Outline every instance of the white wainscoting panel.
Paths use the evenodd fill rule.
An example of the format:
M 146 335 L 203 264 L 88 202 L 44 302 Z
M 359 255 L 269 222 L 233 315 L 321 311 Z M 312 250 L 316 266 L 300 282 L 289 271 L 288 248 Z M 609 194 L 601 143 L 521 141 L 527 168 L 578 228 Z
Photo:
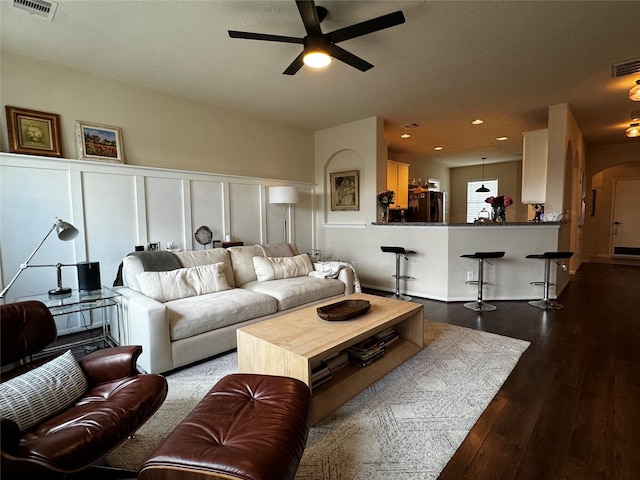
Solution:
M 215 240 L 225 240 L 225 233 L 247 245 L 282 241 L 282 205 L 266 204 L 266 189 L 273 185 L 296 185 L 300 192 L 300 202 L 288 210 L 288 219 L 294 241 L 299 242 L 300 252 L 309 251 L 315 237 L 312 210 L 314 185 L 279 180 L 211 174 L 96 162 L 0 153 L 0 289 L 8 284 L 23 263 L 59 217 L 77 227 L 80 233 L 74 241 L 62 242 L 52 233 L 29 264 L 75 264 L 84 261 L 96 261 L 100 263 L 102 285 L 112 286 L 122 259 L 138 245 L 147 246 L 149 242 L 160 242 L 161 249 L 165 250 L 169 241 L 173 241 L 182 249 L 201 249 L 192 236 L 199 226 L 206 225 L 213 230 Z M 44 293 L 56 286 L 56 271 L 54 267 L 34 268 L 25 270 L 6 295 L 4 302 L 12 302 L 15 298 Z M 63 335 L 85 327 L 92 318 L 75 315 L 57 317 L 58 334 Z M 77 268 L 63 267 L 63 285 L 77 289 Z
M 260 185 L 230 182 L 229 188 L 230 233 L 232 241 L 243 241 L 245 245 L 250 245 L 267 243 L 262 241 L 263 237 L 262 227 L 263 223 L 261 219 L 261 205 L 263 188 Z
M 295 207 L 295 216 L 293 220 L 295 237 L 293 239 L 301 253 L 309 253 L 316 245 L 313 233 L 315 230 L 313 227 L 314 214 L 313 213 L 313 191 L 310 189 L 299 188 L 299 200 Z
M 191 219 L 192 227 L 186 249 L 192 249 L 196 250 L 204 248 L 194 240 L 194 232 L 201 226 L 208 226 L 212 231 L 214 240 L 224 241 L 224 206 L 225 202 L 223 185 L 223 181 L 207 181 L 193 180 L 191 183 Z M 207 248 L 212 248 L 212 245 L 207 245 Z M 186 248 L 181 245 L 180 248 Z
M 106 286 L 113 285 L 119 265 L 124 257 L 135 249 L 138 240 L 135 177 L 128 175 L 118 175 L 95 172 L 83 172 L 82 177 L 84 212 L 84 226 L 87 249 L 87 261 L 99 261 L 102 284 Z
M 64 170 L 8 167 L 2 169 L 0 177 L 1 205 L 0 230 L 1 234 L 2 272 L 3 286 L 9 283 L 20 267 L 55 223 L 58 217 L 73 224 L 82 230 L 82 219 L 71 218 L 69 172 Z M 57 285 L 56 269 L 52 267 L 32 267 L 23 271 L 6 295 L 5 300 L 11 301 L 17 297 L 48 292 Z M 39 250 L 31 260 L 30 265 L 49 265 L 75 263 L 76 250 L 74 241 L 60 241 L 53 231 Z M 62 272 L 64 286 L 77 287 L 77 270 L 73 267 L 63 267 Z
M 147 213 L 147 244 L 153 242 L 160 242 L 160 250 L 165 250 L 169 241 L 182 245 L 185 245 L 184 231 L 185 215 L 183 194 L 183 181 L 179 178 L 163 178 L 147 176 L 145 180 L 145 194 Z

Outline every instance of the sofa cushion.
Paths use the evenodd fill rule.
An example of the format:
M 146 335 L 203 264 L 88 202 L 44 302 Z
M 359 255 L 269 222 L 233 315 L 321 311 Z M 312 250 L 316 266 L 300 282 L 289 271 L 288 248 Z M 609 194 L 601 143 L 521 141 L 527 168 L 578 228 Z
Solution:
M 166 271 L 178 269 L 183 267 L 178 258 L 171 252 L 165 252 L 161 251 L 155 252 L 148 252 L 143 251 L 139 252 L 133 252 L 127 255 L 123 260 L 123 285 L 140 292 L 140 287 L 137 278 L 137 274 L 146 271 Z
M 67 408 L 83 395 L 88 388 L 88 382 L 83 372 L 71 352 L 71 350 L 36 368 L 0 384 L 0 416 L 14 421 L 22 432 Z
M 236 286 L 241 286 L 249 282 L 257 280 L 253 262 L 253 256 L 264 256 L 262 249 L 258 246 L 236 246 L 227 248 L 230 255 L 236 284 Z
M 258 245 L 262 252 L 263 252 L 263 256 L 270 257 L 282 257 L 295 256 L 299 254 L 299 252 L 296 245 L 291 243 L 274 243 L 270 244 Z
M 183 267 L 193 267 L 212 264 L 220 262 L 224 264 L 224 273 L 227 279 L 229 286 L 234 287 L 235 285 L 235 279 L 233 274 L 233 270 L 229 253 L 226 249 L 220 248 L 213 248 L 215 249 L 199 250 L 195 250 L 176 252 L 173 253 L 180 261 Z
M 307 275 L 315 269 L 307 253 L 301 255 L 282 257 L 254 257 L 253 260 L 256 276 L 258 281 L 265 281 L 303 276 Z
M 223 272 L 224 266 L 223 262 L 210 265 L 205 265 L 168 271 L 154 272 L 142 272 L 137 275 L 141 291 L 145 295 L 163 303 L 168 301 L 216 292 L 231 289 Z
M 165 304 L 169 323 L 171 341 L 183 339 L 223 327 L 274 313 L 278 311 L 278 303 L 276 299 L 264 294 L 237 288 L 225 291 L 171 301 Z
M 243 285 L 242 289 L 248 290 L 265 294 L 277 299 L 279 312 L 285 310 L 307 303 L 342 294 L 344 293 L 345 285 L 342 281 L 334 279 L 321 279 L 308 276 L 299 277 L 275 280 L 264 282 L 254 281 Z

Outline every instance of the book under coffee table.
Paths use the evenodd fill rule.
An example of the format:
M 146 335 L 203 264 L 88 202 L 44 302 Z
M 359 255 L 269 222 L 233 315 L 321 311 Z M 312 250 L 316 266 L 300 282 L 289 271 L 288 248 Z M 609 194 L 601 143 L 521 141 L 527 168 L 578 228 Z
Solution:
M 304 381 L 312 391 L 312 424 L 316 423 L 401 364 L 422 350 L 424 345 L 423 305 L 384 297 L 358 293 L 344 297 L 345 300 L 358 299 L 370 301 L 371 307 L 367 313 L 346 321 L 329 321 L 321 319 L 317 314 L 317 307 L 337 303 L 335 299 L 238 329 L 237 335 L 238 369 L 240 373 L 258 373 L 293 377 Z M 331 358 L 357 343 L 385 330 L 392 326 L 400 337 L 385 348 L 385 354 L 373 363 L 365 367 L 349 365 L 336 371 L 329 381 L 312 389 L 311 372 Z

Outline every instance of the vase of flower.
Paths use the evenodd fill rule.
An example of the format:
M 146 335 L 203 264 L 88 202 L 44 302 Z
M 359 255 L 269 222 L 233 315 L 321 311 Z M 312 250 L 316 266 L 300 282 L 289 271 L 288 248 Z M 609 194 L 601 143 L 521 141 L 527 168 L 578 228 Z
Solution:
M 492 208 L 493 212 L 492 213 L 492 220 L 496 222 L 505 222 L 506 220 L 506 207 L 503 205 L 497 205 Z
M 506 207 L 512 204 L 513 202 L 512 198 L 505 195 L 499 196 L 491 196 L 486 199 L 485 198 L 485 202 L 490 204 L 492 208 L 492 220 L 496 222 L 506 222 Z
M 394 192 L 390 190 L 386 190 L 377 194 L 377 203 L 381 206 L 382 210 L 382 223 L 387 223 L 389 220 L 389 209 L 390 205 L 394 203 L 393 200 Z

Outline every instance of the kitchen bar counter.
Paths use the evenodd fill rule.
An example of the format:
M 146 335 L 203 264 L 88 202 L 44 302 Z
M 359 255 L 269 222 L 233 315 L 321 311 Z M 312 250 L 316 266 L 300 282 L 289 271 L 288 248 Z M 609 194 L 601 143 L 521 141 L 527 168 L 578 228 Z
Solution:
M 412 226 L 435 227 L 502 227 L 525 226 L 555 226 L 560 225 L 564 222 L 535 222 L 531 221 L 529 222 L 486 222 L 464 223 L 452 223 L 430 222 L 389 222 L 385 223 L 379 222 L 373 222 L 372 225 L 381 226 Z
M 529 283 L 543 280 L 544 265 L 542 261 L 525 258 L 530 254 L 538 254 L 548 251 L 569 250 L 569 221 L 554 222 L 456 223 L 452 224 L 411 222 L 395 223 L 378 223 L 354 225 L 323 225 L 332 229 L 331 242 L 324 244 L 322 249 L 327 258 L 339 259 L 351 263 L 356 267 L 362 286 L 393 292 L 395 285 L 395 256 L 381 251 L 380 246 L 398 246 L 417 252 L 401 262 L 401 274 L 413 278 L 401 281 L 401 290 L 408 295 L 450 302 L 474 300 L 478 288 L 465 282 L 477 278 L 477 262 L 460 256 L 480 251 L 505 251 L 504 258 L 491 260 L 491 264 L 485 266 L 485 285 L 484 294 L 486 300 L 524 300 L 542 298 L 542 289 Z M 552 277 L 557 285 L 550 293 L 552 297 L 566 285 L 569 279 L 568 273 L 552 263 Z

